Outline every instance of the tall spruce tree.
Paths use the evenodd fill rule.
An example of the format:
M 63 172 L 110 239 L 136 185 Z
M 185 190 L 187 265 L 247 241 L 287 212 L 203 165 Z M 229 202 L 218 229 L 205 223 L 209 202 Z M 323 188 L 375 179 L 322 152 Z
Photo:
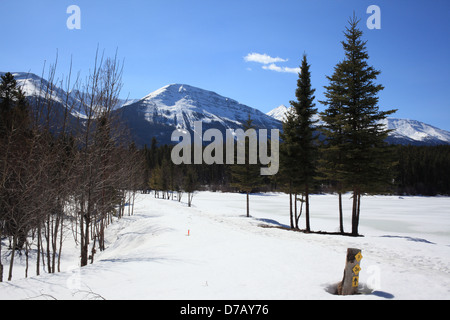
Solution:
M 326 91 L 324 93 L 326 100 L 320 102 L 328 107 L 325 111 L 321 112 L 320 116 L 323 122 L 320 129 L 326 138 L 321 145 L 321 155 L 318 161 L 318 171 L 321 179 L 333 185 L 338 194 L 339 204 L 339 231 L 344 234 L 342 199 L 342 194 L 347 191 L 346 187 L 343 182 L 345 176 L 345 172 L 343 168 L 343 162 L 345 158 L 343 147 L 345 140 L 343 133 L 346 123 L 344 116 L 343 109 L 345 100 L 344 97 L 344 86 L 341 85 L 340 80 L 342 77 L 342 72 L 341 68 L 336 67 L 335 72 L 331 77 L 327 76 L 330 85 L 325 86 Z
M 22 91 L 13 75 L 9 72 L 2 76 L 1 75 L 0 90 L 0 134 L 5 135 L 7 131 L 13 130 L 14 128 L 27 129 L 29 119 L 28 106 L 25 96 Z
M 281 148 L 283 170 L 289 178 L 291 222 L 292 227 L 292 193 L 297 194 L 299 190 L 304 195 L 306 232 L 311 232 L 310 222 L 309 197 L 310 191 L 314 183 L 316 172 L 316 164 L 318 148 L 318 135 L 315 129 L 315 124 L 319 121 L 314 117 L 317 113 L 314 101 L 315 97 L 314 94 L 315 90 L 311 85 L 311 78 L 310 67 L 305 53 L 302 60 L 301 69 L 297 83 L 297 88 L 295 93 L 297 101 L 290 101 L 293 110 L 287 114 L 287 118 L 283 125 L 283 135 L 282 133 L 283 145 Z
M 297 163 L 297 157 L 301 151 L 300 147 L 296 140 L 295 128 L 296 126 L 296 114 L 294 108 L 289 108 L 286 114 L 286 118 L 283 122 L 283 131 L 281 135 L 282 142 L 280 146 L 280 176 L 284 187 L 283 190 L 289 194 L 289 204 L 290 226 L 292 228 L 299 227 L 295 218 L 294 222 L 293 203 L 293 196 L 300 192 L 298 188 L 297 181 L 299 175 Z
M 256 188 L 260 185 L 262 179 L 260 173 L 260 168 L 258 164 L 250 163 L 250 144 L 249 139 L 245 138 L 245 164 L 240 164 L 235 161 L 235 164 L 231 165 L 232 186 L 237 188 L 240 191 L 246 193 L 246 213 L 247 217 L 250 217 L 249 210 L 249 194 Z M 243 126 L 244 131 L 254 128 L 250 114 L 247 120 Z M 237 155 L 237 152 L 234 153 Z
M 330 85 L 325 87 L 326 91 L 325 95 L 326 100 L 321 102 L 329 108 L 322 113 L 322 118 L 326 124 L 324 132 L 327 136 L 328 148 L 328 156 L 322 164 L 331 168 L 335 167 L 335 173 L 331 176 L 339 182 L 340 190 L 347 189 L 352 191 L 353 195 L 352 218 L 352 235 L 358 235 L 361 195 L 365 193 L 375 193 L 392 180 L 392 170 L 395 164 L 390 155 L 390 149 L 385 141 L 389 132 L 381 121 L 397 110 L 380 111 L 378 105 L 378 93 L 385 88 L 375 82 L 380 72 L 368 64 L 369 57 L 366 46 L 367 41 L 362 40 L 363 33 L 358 27 L 359 21 L 354 14 L 344 32 L 345 39 L 342 43 L 345 54 L 345 59 L 336 65 L 333 76 L 329 77 Z

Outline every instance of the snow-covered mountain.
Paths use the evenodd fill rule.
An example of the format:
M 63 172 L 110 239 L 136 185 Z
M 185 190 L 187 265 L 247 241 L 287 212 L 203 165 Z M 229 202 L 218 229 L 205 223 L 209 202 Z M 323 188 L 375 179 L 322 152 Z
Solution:
M 288 107 L 282 105 L 265 114 L 257 109 L 244 105 L 233 99 L 222 96 L 214 92 L 183 84 L 170 84 L 155 91 L 140 99 L 131 99 L 119 101 L 115 112 L 128 124 L 132 137 L 137 145 L 150 144 L 154 136 L 161 143 L 170 143 L 171 133 L 177 128 L 192 131 L 194 121 L 202 121 L 203 129 L 216 128 L 223 130 L 240 128 L 250 114 L 256 128 L 282 129 L 282 124 Z M 27 97 L 32 101 L 41 98 L 53 101 L 53 121 L 58 122 L 63 118 L 67 96 L 69 100 L 67 104 L 75 107 L 70 110 L 71 121 L 75 123 L 85 117 L 85 107 L 79 99 L 81 93 L 74 90 L 68 94 L 62 89 L 53 85 L 35 74 L 23 72 L 12 73 Z M 389 129 L 394 129 L 388 139 L 389 143 L 424 145 L 450 144 L 450 132 L 432 126 L 415 120 L 388 118 L 385 123 Z M 5 75 L 3 71 L 0 75 Z
M 388 118 L 384 122 L 388 129 L 394 129 L 389 138 L 392 143 L 398 142 L 414 144 L 450 144 L 450 132 L 445 130 L 440 129 L 428 124 L 415 120 L 406 119 Z
M 382 122 L 390 129 L 395 130 L 389 134 L 388 142 L 396 144 L 430 145 L 445 144 L 450 144 L 450 132 L 435 127 L 416 120 L 392 118 L 388 118 Z M 288 109 L 285 105 L 281 105 L 266 114 L 280 121 L 284 120 Z M 321 124 L 321 120 L 319 119 L 319 125 Z
M 44 99 L 48 101 L 51 101 L 56 108 L 66 105 L 72 106 L 70 111 L 73 116 L 82 118 L 85 117 L 82 104 L 75 93 L 68 94 L 63 89 L 32 73 L 22 72 L 11 72 L 17 82 L 18 86 L 20 87 L 27 98 L 33 103 L 38 103 L 38 100 Z M 0 72 L 0 76 L 4 76 L 5 72 Z
M 133 137 L 138 145 L 149 144 L 154 135 L 160 143 L 170 143 L 171 133 L 175 128 L 193 131 L 195 121 L 202 121 L 203 130 L 210 128 L 217 128 L 221 130 L 242 128 L 242 124 L 246 121 L 249 114 L 253 121 L 253 125 L 257 128 L 280 129 L 282 124 L 277 120 L 256 109 L 249 107 L 234 100 L 220 95 L 214 92 L 183 84 L 169 84 L 149 94 L 137 102 L 122 107 L 120 111 L 123 119 L 127 122 Z
M 268 115 L 282 122 L 286 119 L 286 114 L 288 110 L 288 108 L 284 105 L 280 105 L 280 106 L 268 112 L 267 115 Z
M 67 92 L 56 84 L 51 83 L 43 78 L 36 75 L 36 74 L 24 72 L 11 72 L 17 82 L 18 86 L 21 88 L 25 95 L 32 102 L 38 99 L 43 99 L 50 100 L 54 103 L 60 105 L 65 105 L 70 107 L 70 112 L 74 117 L 81 118 L 86 118 L 86 104 L 90 104 L 86 101 L 82 102 L 88 98 L 88 96 L 77 90 L 71 90 L 68 95 Z M 119 99 L 116 108 L 118 108 L 138 101 L 138 99 Z M 0 72 L 0 76 L 2 76 L 7 72 Z

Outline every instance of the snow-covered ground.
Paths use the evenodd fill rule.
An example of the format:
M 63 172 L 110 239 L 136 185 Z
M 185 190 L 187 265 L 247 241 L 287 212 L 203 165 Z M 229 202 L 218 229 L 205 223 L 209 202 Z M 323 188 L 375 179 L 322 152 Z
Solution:
M 151 195 L 138 195 L 134 216 L 126 216 L 107 228 L 107 249 L 95 256 L 95 262 L 83 268 L 78 267 L 78 248 L 72 248 L 68 237 L 63 252 L 61 273 L 23 278 L 21 266 L 16 266 L 13 281 L 0 284 L 0 299 L 104 299 L 247 300 L 348 299 L 450 299 L 450 197 L 409 197 L 387 196 L 362 197 L 360 231 L 365 237 L 353 237 L 299 233 L 275 228 L 262 228 L 262 224 L 289 225 L 288 196 L 284 194 L 257 194 L 250 197 L 251 218 L 245 217 L 245 195 L 224 193 L 200 192 L 194 196 L 193 207 L 171 200 L 156 199 Z M 360 280 L 360 295 L 343 297 L 332 294 L 336 284 L 342 279 L 346 252 L 351 246 L 362 249 Z M 316 231 L 338 231 L 337 197 L 333 195 L 313 195 L 311 201 L 311 228 Z M 346 232 L 350 229 L 349 212 L 351 201 L 347 195 L 345 205 L 346 213 L 345 220 Z M 30 274 L 34 274 L 34 261 L 30 261 Z M 23 256 L 18 263 L 24 263 Z

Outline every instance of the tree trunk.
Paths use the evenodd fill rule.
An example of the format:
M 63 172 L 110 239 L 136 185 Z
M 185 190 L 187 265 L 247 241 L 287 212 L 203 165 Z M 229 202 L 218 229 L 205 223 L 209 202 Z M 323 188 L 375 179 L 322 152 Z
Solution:
M 37 233 L 37 252 L 36 269 L 36 275 L 39 276 L 40 274 L 40 256 L 41 252 L 40 248 L 42 239 L 41 232 L 41 223 L 39 220 L 38 224 Z
M 45 272 L 45 268 L 46 268 L 44 255 L 45 255 L 44 245 L 42 239 L 42 235 L 41 238 L 41 242 L 40 240 L 41 244 L 40 247 L 37 249 L 41 251 L 41 254 L 40 254 L 42 258 L 41 260 L 42 262 L 42 268 Z M 45 233 L 45 225 L 43 229 L 44 231 Z
M 354 189 L 353 193 L 353 197 L 352 216 L 352 235 L 354 236 L 358 236 L 358 203 L 359 193 L 357 189 Z
M 189 192 L 187 193 L 188 201 L 188 207 L 191 207 L 191 205 L 193 197 L 193 192 Z
M 246 194 L 247 206 L 246 210 L 247 212 L 247 217 L 249 217 L 249 194 L 248 190 Z
M 89 257 L 91 261 L 91 263 L 92 265 L 94 261 L 94 257 L 96 252 L 95 248 L 96 244 L 96 238 L 94 235 L 93 243 L 91 251 L 91 255 Z
M 81 200 L 80 221 L 80 264 L 82 267 L 87 265 L 88 263 L 88 254 L 89 234 L 89 223 L 88 212 L 85 212 L 85 208 L 84 199 Z M 86 210 L 89 211 L 89 209 Z
M 343 218 L 342 198 L 342 193 L 340 192 L 338 193 L 339 201 L 339 216 L 340 232 L 343 233 L 344 233 Z
M 298 223 L 297 206 L 297 193 L 295 193 L 294 198 L 294 211 L 295 223 L 295 227 L 296 229 L 300 228 L 298 227 Z
M 131 216 L 132 215 L 134 215 L 134 207 L 135 203 L 136 191 L 133 191 L 132 204 Z
M 54 231 L 52 231 L 52 273 L 55 273 L 56 267 L 56 257 L 57 251 L 58 235 L 60 219 L 60 212 L 57 212 L 57 214 L 54 227 Z
M 300 219 L 302 214 L 303 206 L 304 199 L 304 195 L 302 192 L 302 196 L 300 202 L 300 209 L 298 215 L 296 219 L 296 226 L 297 230 L 299 228 L 298 225 Z
M 84 235 L 83 244 L 81 248 L 81 265 L 82 267 L 87 265 L 88 263 L 88 256 L 89 236 L 89 230 L 90 224 L 88 216 L 87 218 L 86 216 L 84 220 L 85 224 L 85 228 Z
M 1 251 L 2 246 L 1 242 L 2 236 L 1 230 L 2 226 L 0 224 L 0 283 L 3 282 L 3 264 L 1 262 L 1 255 L 2 257 L 1 253 L 2 249 Z
M 306 232 L 310 232 L 311 231 L 310 226 L 310 220 L 309 203 L 309 188 L 308 183 L 305 188 L 305 208 L 306 226 Z
M 358 193 L 357 205 L 356 222 L 356 234 L 359 234 L 359 230 L 358 232 L 359 226 L 360 209 L 361 198 L 361 194 L 359 191 Z
M 290 209 L 290 224 L 292 230 L 294 227 L 293 214 L 292 197 L 292 193 L 290 189 L 289 193 Z
M 25 251 L 26 261 L 25 274 L 25 278 L 29 277 L 28 276 L 29 259 L 29 245 L 27 240 L 25 243 Z
M 52 273 L 51 268 L 51 260 L 50 247 L 51 237 L 52 233 L 50 229 L 51 221 L 50 222 L 51 216 L 49 213 L 47 221 L 46 241 L 47 259 L 47 271 L 48 273 Z
M 60 262 L 62 250 L 63 240 L 63 227 L 64 215 L 62 215 L 61 225 L 60 236 L 59 250 L 58 257 L 58 262 L 57 264 L 58 268 L 58 272 L 60 272 Z
M 10 281 L 12 280 L 12 276 L 14 260 L 17 242 L 17 236 L 14 235 L 13 238 L 12 249 L 10 263 L 8 279 L 8 281 Z

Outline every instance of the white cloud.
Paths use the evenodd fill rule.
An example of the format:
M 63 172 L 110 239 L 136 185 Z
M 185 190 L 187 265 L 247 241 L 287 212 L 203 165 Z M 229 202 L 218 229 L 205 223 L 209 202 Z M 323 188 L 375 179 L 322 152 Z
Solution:
M 262 66 L 263 69 L 267 70 L 276 71 L 274 72 L 292 73 L 297 74 L 301 72 L 301 69 L 299 68 L 281 67 L 273 63 L 267 66 L 267 65 Z
M 251 53 L 244 57 L 244 60 L 247 62 L 256 62 L 264 64 L 269 64 L 277 62 L 284 62 L 288 61 L 287 59 L 283 59 L 279 57 L 274 58 L 266 54 L 252 53 Z
M 284 67 L 279 66 L 275 63 L 287 62 L 289 60 L 278 57 L 272 57 L 266 54 L 253 53 L 249 53 L 249 54 L 243 58 L 247 62 L 255 62 L 263 64 L 262 69 L 267 70 L 284 73 L 292 73 L 296 74 L 300 73 L 300 68 L 296 68 Z M 249 70 L 249 68 L 246 69 Z

